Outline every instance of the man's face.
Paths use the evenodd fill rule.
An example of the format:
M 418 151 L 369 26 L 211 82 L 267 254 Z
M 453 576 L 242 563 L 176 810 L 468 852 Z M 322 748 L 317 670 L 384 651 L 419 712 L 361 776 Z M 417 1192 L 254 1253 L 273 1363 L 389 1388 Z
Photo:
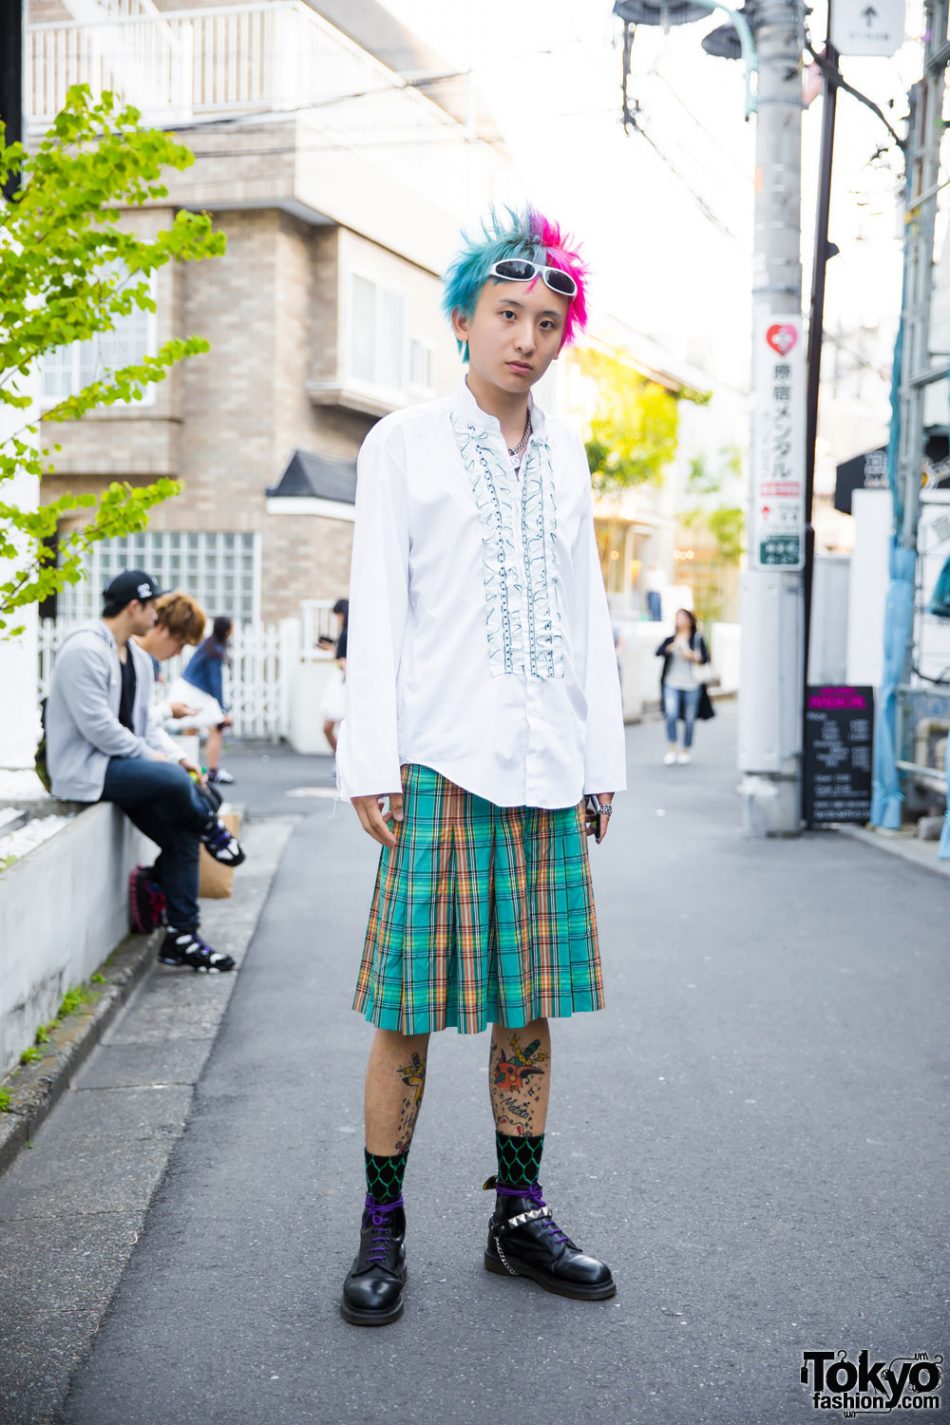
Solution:
M 483 287 L 471 318 L 455 313 L 453 327 L 458 338 L 469 342 L 469 368 L 483 380 L 511 394 L 528 390 L 541 378 L 560 351 L 569 303 L 568 299 L 553 292 L 539 278 L 528 284 L 490 280 Z
M 150 655 L 161 662 L 180 654 L 185 644 L 185 640 L 176 636 L 166 627 L 158 622 L 141 642 L 143 646 Z
M 143 602 L 134 599 L 128 606 L 131 627 L 129 632 L 134 636 L 140 636 L 145 634 L 154 627 L 157 621 L 157 611 L 154 601 L 150 600 Z

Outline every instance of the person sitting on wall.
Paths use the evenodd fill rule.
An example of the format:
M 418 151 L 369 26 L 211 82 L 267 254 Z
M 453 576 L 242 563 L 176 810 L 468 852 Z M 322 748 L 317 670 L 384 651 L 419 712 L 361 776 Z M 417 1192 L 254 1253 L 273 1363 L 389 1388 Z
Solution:
M 73 632 L 63 643 L 55 662 L 46 712 L 47 759 L 54 796 L 82 802 L 108 801 L 118 805 L 138 829 L 162 849 L 153 872 L 166 898 L 166 933 L 158 954 L 160 962 L 206 972 L 232 971 L 233 957 L 216 951 L 199 936 L 198 877 L 200 844 L 220 863 L 235 868 L 246 859 L 240 843 L 218 819 L 198 768 L 179 756 L 172 740 L 149 720 L 153 680 L 152 658 L 133 641 L 147 634 L 157 621 L 156 599 L 161 595 L 155 580 L 142 570 L 131 570 L 118 575 L 105 589 L 102 617 Z
M 208 620 L 205 610 L 192 596 L 177 590 L 160 596 L 156 601 L 156 624 L 144 635 L 135 640 L 152 658 L 156 684 L 150 714 L 151 722 L 161 726 L 171 721 L 180 722 L 198 715 L 193 700 L 177 698 L 172 695 L 177 689 L 177 679 L 170 689 L 164 687 L 161 664 L 180 655 L 185 646 L 196 647 L 202 640 Z
M 162 729 L 169 721 L 178 722 L 194 716 L 196 709 L 170 697 L 164 685 L 161 665 L 169 659 L 179 656 L 185 646 L 196 646 L 202 638 L 208 620 L 204 608 L 192 597 L 178 590 L 160 596 L 155 600 L 156 624 L 133 641 L 151 657 L 155 682 L 149 714 L 149 727 Z M 155 864 L 134 866 L 129 878 L 129 907 L 131 928 L 138 933 L 147 934 L 161 924 L 166 906 L 166 900 Z M 208 792 L 206 782 L 203 789 L 216 810 L 221 799 Z

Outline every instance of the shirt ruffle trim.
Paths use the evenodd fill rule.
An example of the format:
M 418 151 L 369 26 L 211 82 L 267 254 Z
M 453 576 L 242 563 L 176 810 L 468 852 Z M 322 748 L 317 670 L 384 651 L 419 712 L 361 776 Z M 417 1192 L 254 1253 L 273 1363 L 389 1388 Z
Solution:
M 520 471 L 523 489 L 515 490 L 513 473 L 502 464 L 496 442 L 487 430 L 453 411 L 452 424 L 481 523 L 483 556 L 483 585 L 490 670 L 494 677 L 517 672 L 543 678 L 564 677 L 561 624 L 561 603 L 556 542 L 557 515 L 551 450 L 546 440 L 532 438 Z M 516 540 L 520 545 L 525 577 L 523 582 L 519 575 Z
M 526 601 L 528 632 L 529 672 L 535 676 L 550 678 L 564 677 L 560 579 L 557 555 L 557 513 L 552 459 L 548 441 L 540 439 L 532 439 L 521 468 L 522 492 L 521 528 L 526 582 Z

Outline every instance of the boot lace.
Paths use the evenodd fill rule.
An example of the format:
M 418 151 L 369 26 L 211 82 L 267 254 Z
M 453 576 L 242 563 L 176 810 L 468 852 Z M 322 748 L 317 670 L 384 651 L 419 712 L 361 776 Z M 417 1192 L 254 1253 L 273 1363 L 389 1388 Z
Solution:
M 553 1243 L 559 1245 L 570 1240 L 567 1235 L 558 1225 L 550 1214 L 550 1210 L 543 1197 L 542 1186 L 538 1183 L 520 1187 L 509 1187 L 497 1182 L 496 1191 L 500 1197 L 531 1199 L 537 1209 L 546 1209 L 549 1214 L 542 1224 L 544 1231 L 549 1234 Z
M 367 1195 L 365 1202 L 365 1209 L 370 1214 L 373 1227 L 370 1250 L 367 1256 L 367 1265 L 383 1265 L 392 1237 L 392 1224 L 389 1217 L 396 1209 L 405 1206 L 401 1194 L 396 1201 L 386 1204 L 378 1204 L 372 1196 Z

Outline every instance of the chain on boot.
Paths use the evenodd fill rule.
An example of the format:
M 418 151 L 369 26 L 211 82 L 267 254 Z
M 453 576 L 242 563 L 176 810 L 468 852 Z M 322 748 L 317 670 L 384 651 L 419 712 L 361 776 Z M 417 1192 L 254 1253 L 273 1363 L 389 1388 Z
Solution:
M 488 1241 L 484 1259 L 487 1270 L 506 1277 L 528 1277 L 550 1292 L 576 1299 L 599 1300 L 612 1297 L 617 1291 L 609 1266 L 583 1253 L 554 1220 L 551 1209 L 544 1200 L 540 1183 L 513 1188 L 498 1183 L 494 1175 L 483 1185 L 486 1190 L 494 1189 L 497 1195 L 494 1213 L 490 1219 Z

